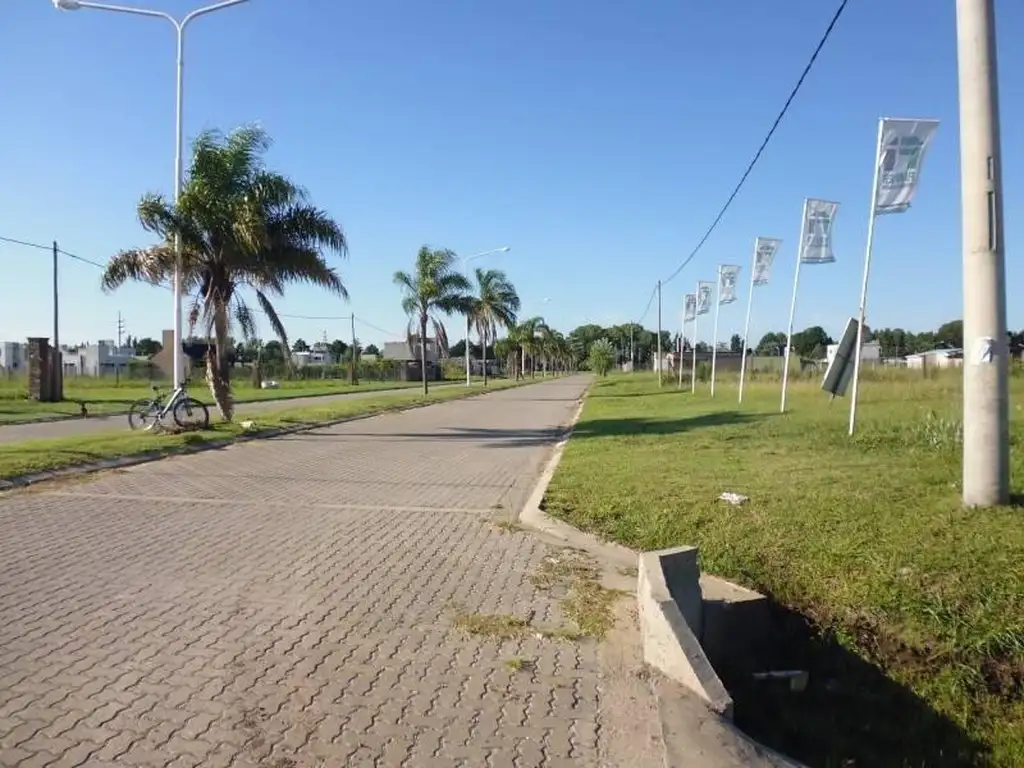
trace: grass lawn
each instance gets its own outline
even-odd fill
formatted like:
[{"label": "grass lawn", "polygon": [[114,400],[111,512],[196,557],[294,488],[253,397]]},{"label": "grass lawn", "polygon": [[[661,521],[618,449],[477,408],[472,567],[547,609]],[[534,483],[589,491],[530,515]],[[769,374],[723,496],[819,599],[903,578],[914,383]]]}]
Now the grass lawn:
[{"label": "grass lawn", "polygon": [[[129,432],[122,429],[101,434],[0,444],[0,479],[109,459],[152,452],[170,454],[205,443],[232,440],[245,432],[238,424],[247,420],[243,415],[234,423],[213,423],[210,429],[202,431],[157,434],[141,431]],[[320,423],[337,419],[404,409],[411,406],[463,398],[484,393],[482,388],[445,387],[433,390],[426,398],[418,391],[338,401],[327,405],[285,408],[258,414],[253,420],[257,429],[268,429]],[[497,380],[489,383],[487,392],[518,385],[514,380]]]},{"label": "grass lawn", "polygon": [[[111,378],[69,377],[65,382],[64,392],[65,400],[60,403],[42,403],[27,399],[27,383],[25,379],[0,380],[0,424],[80,415],[79,401],[85,402],[90,415],[124,413],[131,402],[153,395],[149,381],[125,380],[117,387]],[[254,387],[248,379],[232,381],[237,403],[265,400],[279,400],[354,392],[419,387],[419,382],[362,380],[354,388],[343,379],[280,381],[280,389],[262,389]],[[213,402],[204,381],[197,380],[189,386],[197,398],[208,403]]]},{"label": "grass lawn", "polygon": [[[811,684],[805,693],[755,686],[746,669],[725,674],[737,701],[737,723],[761,740],[813,766],[1022,766],[1024,757],[1024,507],[964,511],[960,506],[960,373],[953,370],[928,379],[905,371],[863,382],[857,437],[847,438],[848,400],[830,402],[813,381],[791,385],[790,414],[779,415],[779,383],[755,381],[737,406],[735,382],[720,383],[713,401],[704,385],[695,396],[645,375],[609,377],[596,383],[544,502],[548,512],[581,528],[640,550],[699,544],[703,569],[761,590],[774,599],[779,637],[750,667],[811,670]],[[1022,398],[1024,379],[1011,380],[1014,492],[1019,494],[1024,477]],[[724,490],[750,496],[741,507],[716,500]]]}]

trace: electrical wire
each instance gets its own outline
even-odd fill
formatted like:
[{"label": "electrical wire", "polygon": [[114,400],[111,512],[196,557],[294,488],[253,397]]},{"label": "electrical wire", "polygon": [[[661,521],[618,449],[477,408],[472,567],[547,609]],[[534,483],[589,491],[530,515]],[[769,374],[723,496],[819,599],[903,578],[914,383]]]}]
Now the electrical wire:
[{"label": "electrical wire", "polygon": [[[278,313],[279,318],[320,321],[351,321],[352,315],[336,316],[316,316]],[[53,245],[46,245],[4,236],[0,236],[0,241],[20,246],[53,252]],[[58,254],[99,269],[105,269],[106,265],[62,249],[58,246],[57,250]],[[171,286],[161,284],[156,286],[172,292]],[[265,315],[264,311],[258,308],[253,308],[251,310]]]},{"label": "electrical wire", "polygon": [[385,334],[386,337],[394,339],[404,339],[406,335],[393,333],[359,317],[360,316],[355,316],[355,322],[365,326],[380,333]]},{"label": "electrical wire", "polygon": [[636,324],[641,325],[649,312],[654,300],[658,290],[658,285],[656,285],[652,292],[648,302],[644,311],[636,322]]},{"label": "electrical wire", "polygon": [[[811,56],[764,139],[721,209],[696,245],[678,267],[665,279],[660,282],[662,286],[675,279],[700,251],[722,220],[743,187],[774,135],[814,65],[819,55],[830,38],[834,29],[848,4],[849,0],[842,0],[837,8]],[[656,286],[640,321],[645,317],[651,306],[657,288]]]}]

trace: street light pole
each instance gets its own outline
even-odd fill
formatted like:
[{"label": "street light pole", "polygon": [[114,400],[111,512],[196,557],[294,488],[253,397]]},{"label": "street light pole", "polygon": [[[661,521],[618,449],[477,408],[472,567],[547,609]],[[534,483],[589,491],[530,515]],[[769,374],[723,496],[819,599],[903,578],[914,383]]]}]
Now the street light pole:
[{"label": "street light pole", "polygon": [[[471,386],[471,370],[470,347],[471,318],[468,312],[466,318],[465,341],[465,353],[466,387]],[[467,267],[469,262],[491,254],[508,252],[511,246],[504,246],[499,248],[489,250],[466,257],[462,259],[463,269]],[[485,344],[484,340],[481,344]]]},{"label": "street light pole", "polygon": [[[226,0],[189,12],[180,21],[168,13],[147,9],[78,0],[53,0],[54,7],[61,10],[89,9],[160,18],[170,22],[176,33],[176,72],[175,123],[174,202],[176,207],[180,198],[182,175],[183,108],[184,32],[189,23],[198,17],[248,1],[244,0]],[[175,233],[175,267],[172,283],[174,314],[173,382],[175,388],[181,387],[183,368],[182,333],[182,251],[180,236]]]},{"label": "street light pole", "polygon": [[957,24],[960,124],[964,295],[963,436],[962,501],[965,506],[990,506],[1009,503],[1009,451],[1008,356],[1002,190],[994,6],[993,0],[957,0]]}]

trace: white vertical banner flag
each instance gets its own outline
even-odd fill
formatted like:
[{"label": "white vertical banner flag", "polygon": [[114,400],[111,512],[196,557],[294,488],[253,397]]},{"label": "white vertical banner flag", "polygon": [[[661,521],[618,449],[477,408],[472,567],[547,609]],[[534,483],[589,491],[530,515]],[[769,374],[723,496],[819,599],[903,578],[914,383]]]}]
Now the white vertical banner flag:
[{"label": "white vertical banner flag", "polygon": [[857,334],[853,358],[854,367],[848,433],[853,436],[855,428],[861,357],[868,285],[876,219],[878,215],[907,212],[916,192],[926,151],[938,128],[938,120],[879,118],[872,195],[860,299]]},{"label": "white vertical banner flag", "polygon": [[910,206],[918,185],[923,161],[929,145],[939,126],[938,120],[882,118],[881,122],[879,142],[877,150],[877,180],[874,191],[873,210],[874,215],[905,212]]},{"label": "white vertical banner flag", "polygon": [[699,281],[697,285],[697,290],[695,296],[695,313],[693,329],[692,350],[691,385],[691,393],[695,393],[696,379],[697,352],[698,334],[697,330],[698,322],[698,316],[709,313],[712,301],[712,291],[715,287],[715,283],[703,281]]},{"label": "white vertical banner flag", "polygon": [[684,322],[690,322],[694,320],[696,316],[696,294],[686,294],[684,298]]},{"label": "white vertical banner flag", "polygon": [[710,312],[712,301],[712,293],[715,283],[702,281],[698,283],[696,306],[696,315],[703,315]]},{"label": "white vertical banner flag", "polygon": [[806,199],[802,227],[800,261],[806,264],[821,264],[834,262],[835,258],[832,247],[833,225],[840,204],[816,199]]},{"label": "white vertical banner flag", "polygon": [[747,357],[747,349],[749,330],[752,308],[753,288],[757,286],[766,285],[769,281],[771,269],[774,259],[782,243],[781,239],[775,238],[757,237],[755,241],[750,285],[748,293],[748,304],[743,334],[741,367],[739,387],[738,402],[742,403]]},{"label": "white vertical banner flag", "polygon": [[719,298],[718,303],[721,305],[732,303],[737,300],[737,282],[741,267],[733,265],[722,265],[719,269]]},{"label": "white vertical banner flag", "polygon": [[717,299],[715,307],[714,325],[712,347],[710,394],[714,398],[716,379],[718,335],[719,327],[719,316],[722,305],[729,304],[736,301],[736,284],[741,267],[734,265],[720,265],[718,269],[717,294]]},{"label": "white vertical banner flag", "polygon": [[755,242],[755,249],[753,265],[752,285],[757,286],[766,285],[769,281],[771,268],[776,254],[781,245],[782,239],[758,237]]},{"label": "white vertical banner flag", "polygon": [[684,303],[680,338],[678,348],[678,380],[677,387],[681,390],[683,379],[683,367],[682,363],[685,344],[686,325],[690,322],[694,321],[696,317],[696,294],[686,294],[684,297]]}]

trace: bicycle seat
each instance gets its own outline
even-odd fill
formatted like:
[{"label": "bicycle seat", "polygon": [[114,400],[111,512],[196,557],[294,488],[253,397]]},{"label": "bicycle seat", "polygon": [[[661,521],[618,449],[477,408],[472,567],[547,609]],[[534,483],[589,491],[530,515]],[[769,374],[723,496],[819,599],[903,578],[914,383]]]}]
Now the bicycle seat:
[{"label": "bicycle seat", "polygon": [[151,385],[152,392],[158,392],[159,390],[159,386],[155,384]]}]

